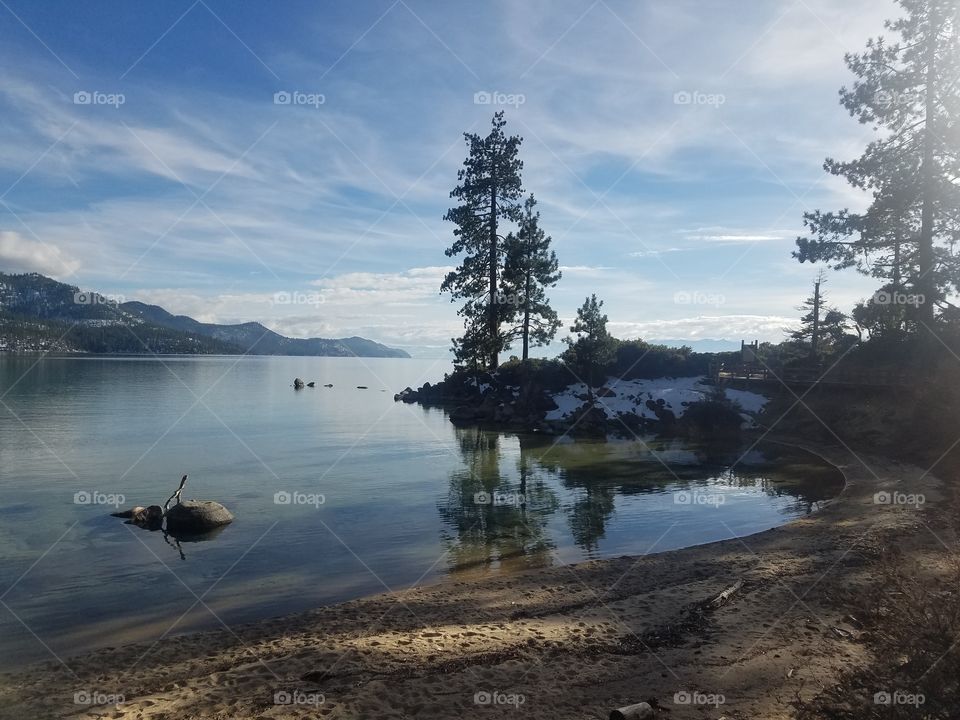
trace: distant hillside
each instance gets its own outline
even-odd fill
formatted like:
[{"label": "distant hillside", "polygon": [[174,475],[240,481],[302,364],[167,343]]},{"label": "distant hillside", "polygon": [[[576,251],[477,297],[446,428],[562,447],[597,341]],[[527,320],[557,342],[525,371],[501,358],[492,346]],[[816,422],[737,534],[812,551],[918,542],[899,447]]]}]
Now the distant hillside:
[{"label": "distant hillside", "polygon": [[117,303],[106,296],[81,290],[38,274],[0,274],[0,349],[29,351],[33,350],[104,353],[182,353],[282,355],[314,356],[409,357],[408,353],[362,338],[326,339],[320,338],[300,339],[284,337],[255,322],[232,325],[202,323],[190,317],[173,315],[161,307],[138,302]]}]

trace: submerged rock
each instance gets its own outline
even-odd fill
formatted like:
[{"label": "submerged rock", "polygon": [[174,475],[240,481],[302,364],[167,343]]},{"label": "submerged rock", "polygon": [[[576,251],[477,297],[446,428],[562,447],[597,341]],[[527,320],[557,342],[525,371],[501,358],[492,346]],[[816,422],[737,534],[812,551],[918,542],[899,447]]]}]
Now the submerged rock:
[{"label": "submerged rock", "polygon": [[166,516],[166,525],[169,532],[199,533],[228,524],[233,521],[234,517],[223,505],[213,501],[186,500],[168,509]]},{"label": "submerged rock", "polygon": [[162,526],[163,520],[163,509],[158,505],[152,505],[148,507],[136,506],[129,510],[111,513],[115,517],[127,518],[127,522],[141,527],[153,530],[158,529]]},{"label": "submerged rock", "polygon": [[297,379],[296,377],[293,384],[294,388],[298,390],[303,388],[304,386],[304,381],[298,377]]}]

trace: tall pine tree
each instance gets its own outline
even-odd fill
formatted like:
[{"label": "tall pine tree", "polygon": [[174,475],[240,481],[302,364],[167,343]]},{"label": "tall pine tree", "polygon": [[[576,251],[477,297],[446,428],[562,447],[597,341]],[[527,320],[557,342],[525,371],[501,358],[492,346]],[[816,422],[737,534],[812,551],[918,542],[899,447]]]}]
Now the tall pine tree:
[{"label": "tall pine tree", "polygon": [[522,162],[517,156],[522,139],[518,136],[505,136],[503,111],[494,114],[491,131],[486,137],[464,133],[470,152],[458,174],[458,184],[449,195],[461,203],[447,212],[444,219],[455,223],[455,240],[445,252],[448,257],[463,255],[461,265],[447,275],[441,287],[442,291],[450,292],[452,301],[464,300],[464,304],[458,312],[465,320],[465,332],[461,338],[453,340],[455,357],[458,364],[495,370],[499,362],[499,354],[509,345],[510,335],[502,329],[503,322],[514,319],[515,307],[503,302],[502,271],[505,255],[504,238],[499,232],[503,221],[517,222],[520,218],[522,190],[521,176]]},{"label": "tall pine tree", "polygon": [[550,249],[551,239],[542,229],[539,222],[540,215],[536,208],[536,201],[531,193],[525,201],[518,231],[507,236],[504,281],[506,299],[514,305],[516,310],[516,322],[511,333],[512,337],[521,339],[522,348],[522,360],[528,360],[531,341],[534,346],[547,345],[554,337],[561,324],[556,312],[552,309],[546,296],[545,288],[555,286],[562,276],[555,252]]},{"label": "tall pine tree", "polygon": [[801,261],[830,261],[835,268],[856,266],[860,271],[884,278],[896,292],[907,291],[919,300],[917,320],[932,328],[936,305],[946,306],[945,296],[957,292],[957,260],[952,246],[960,236],[960,157],[957,153],[960,107],[956,84],[960,69],[960,4],[955,0],[898,0],[906,16],[885,26],[900,38],[891,45],[882,38],[870,40],[864,53],[846,55],[846,63],[857,78],[852,87],[840,90],[841,102],[861,123],[872,125],[878,136],[858,159],[847,162],[827,159],[824,170],[845,178],[852,186],[872,192],[872,203],[866,212],[805,213],[805,222],[813,237],[798,239],[794,256]]}]

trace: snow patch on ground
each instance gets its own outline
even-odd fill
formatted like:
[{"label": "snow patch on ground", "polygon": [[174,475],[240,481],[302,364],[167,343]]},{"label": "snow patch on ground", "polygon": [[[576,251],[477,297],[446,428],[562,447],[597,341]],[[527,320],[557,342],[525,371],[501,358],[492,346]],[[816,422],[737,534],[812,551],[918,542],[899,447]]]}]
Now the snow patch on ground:
[{"label": "snow patch on ground", "polygon": [[[705,377],[692,377],[624,380],[609,378],[604,386],[614,393],[612,397],[597,397],[598,406],[603,409],[609,419],[615,419],[618,413],[633,413],[646,419],[656,419],[656,414],[645,405],[647,400],[657,401],[662,399],[667,407],[678,417],[684,414],[687,404],[705,399],[714,387],[705,383]],[[577,383],[552,396],[558,407],[546,414],[546,420],[562,420],[583,405],[587,390],[585,383]],[[757,393],[741,390],[725,389],[727,398],[738,403],[747,414],[761,412],[768,399]]]}]

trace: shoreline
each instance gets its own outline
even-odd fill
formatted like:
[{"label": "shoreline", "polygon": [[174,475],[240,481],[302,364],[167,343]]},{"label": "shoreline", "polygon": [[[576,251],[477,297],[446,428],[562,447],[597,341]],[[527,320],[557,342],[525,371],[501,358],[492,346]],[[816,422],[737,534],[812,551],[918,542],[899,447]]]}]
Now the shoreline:
[{"label": "shoreline", "polygon": [[[448,717],[475,711],[497,716],[515,711],[520,696],[524,713],[537,717],[605,717],[612,708],[651,698],[670,709],[670,718],[711,717],[702,705],[673,703],[676,693],[701,692],[725,699],[708,710],[747,716],[789,717],[785,699],[797,692],[809,696],[820,679],[827,685],[844,663],[866,652],[854,636],[843,639],[833,629],[845,621],[834,607],[815,608],[815,593],[788,585],[808,578],[822,589],[839,574],[841,587],[870,575],[870,564],[849,564],[855,546],[891,533],[905,539],[923,510],[872,504],[872,494],[883,487],[923,494],[937,504],[939,480],[915,467],[872,455],[865,468],[846,450],[778,441],[814,453],[841,469],[845,486],[816,513],[758,534],[649,555],[627,556],[540,569],[498,578],[440,578],[437,582],[226,629],[165,638],[158,642],[107,649],[67,659],[69,670],[51,660],[0,676],[0,717],[210,717]],[[739,589],[723,605],[706,615],[691,615],[691,611],[740,583]],[[124,697],[120,707],[77,705],[76,692],[100,698]],[[780,621],[799,609],[819,632]],[[802,659],[811,655],[823,657],[811,668]]]}]

